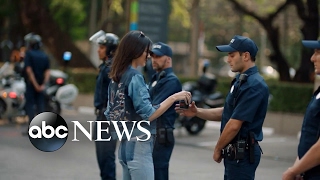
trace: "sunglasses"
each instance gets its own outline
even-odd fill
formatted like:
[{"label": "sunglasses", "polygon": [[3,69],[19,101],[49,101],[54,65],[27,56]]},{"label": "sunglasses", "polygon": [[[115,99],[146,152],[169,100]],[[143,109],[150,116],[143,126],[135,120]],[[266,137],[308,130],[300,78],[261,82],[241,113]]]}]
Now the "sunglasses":
[{"label": "sunglasses", "polygon": [[140,33],[138,37],[138,38],[143,37],[141,38],[145,37],[145,35],[141,30]]}]

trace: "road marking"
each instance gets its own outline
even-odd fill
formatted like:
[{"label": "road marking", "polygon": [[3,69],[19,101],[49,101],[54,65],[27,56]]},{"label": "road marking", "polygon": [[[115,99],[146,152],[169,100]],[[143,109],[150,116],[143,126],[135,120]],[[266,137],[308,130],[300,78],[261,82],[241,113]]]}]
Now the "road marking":
[{"label": "road marking", "polygon": [[81,114],[94,115],[94,108],[93,107],[83,106],[79,106],[78,108],[78,112]]}]

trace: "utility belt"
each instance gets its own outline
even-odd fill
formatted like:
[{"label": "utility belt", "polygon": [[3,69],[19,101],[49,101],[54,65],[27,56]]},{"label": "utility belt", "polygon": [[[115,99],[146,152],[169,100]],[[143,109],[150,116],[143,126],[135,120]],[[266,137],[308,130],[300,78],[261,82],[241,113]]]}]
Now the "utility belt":
[{"label": "utility belt", "polygon": [[157,143],[167,145],[174,144],[174,139],[173,130],[175,129],[171,128],[157,128],[156,139],[156,141]]},{"label": "utility belt", "polygon": [[222,149],[221,153],[223,158],[230,160],[241,160],[245,158],[245,154],[246,152],[249,153],[249,159],[250,163],[254,163],[255,161],[255,155],[254,153],[255,145],[259,145],[257,141],[256,141],[254,137],[254,133],[250,132],[249,135],[249,137],[245,138],[239,138],[235,141],[232,142]]}]

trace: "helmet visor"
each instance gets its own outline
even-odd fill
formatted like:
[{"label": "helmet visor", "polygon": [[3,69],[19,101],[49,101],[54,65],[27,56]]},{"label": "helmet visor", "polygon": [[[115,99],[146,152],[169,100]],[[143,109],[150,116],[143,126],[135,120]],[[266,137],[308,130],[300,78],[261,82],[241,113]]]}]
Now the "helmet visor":
[{"label": "helmet visor", "polygon": [[89,41],[100,44],[103,44],[103,42],[105,39],[105,35],[106,33],[102,30],[99,31],[92,35],[89,39]]}]

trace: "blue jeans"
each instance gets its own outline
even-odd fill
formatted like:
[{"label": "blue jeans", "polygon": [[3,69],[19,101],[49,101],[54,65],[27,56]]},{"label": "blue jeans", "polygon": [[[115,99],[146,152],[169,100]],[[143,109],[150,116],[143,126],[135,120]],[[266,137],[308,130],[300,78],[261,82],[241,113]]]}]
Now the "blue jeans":
[{"label": "blue jeans", "polygon": [[[112,140],[108,141],[95,141],[96,153],[96,155],[100,171],[100,174],[101,180],[115,180],[116,178],[116,174],[115,153],[117,140],[110,139]],[[109,134],[104,131],[102,132],[101,133],[101,138],[103,139],[107,139],[111,136]],[[97,121],[101,120],[105,121],[106,119],[102,112],[101,114],[97,116]],[[93,138],[94,140],[97,138],[96,133],[97,127],[95,122],[94,124],[94,134]],[[102,123],[101,125],[102,127],[100,128],[105,129],[109,127],[110,126],[106,123]]]},{"label": "blue jeans", "polygon": [[[29,124],[35,116],[36,115],[40,113],[44,112],[45,108],[45,96],[43,92],[38,92],[34,89],[33,85],[29,83],[26,87],[25,97],[26,99],[25,110],[27,115],[29,119]],[[36,110],[35,108],[36,106]]]},{"label": "blue jeans", "polygon": [[[119,148],[118,155],[119,161],[122,166],[123,170],[123,180],[153,180],[154,178],[154,174],[152,154],[154,142],[154,136],[150,136],[152,137],[148,140],[143,142],[142,141],[138,141],[137,142],[136,137],[132,137],[129,142],[125,139],[122,140]],[[145,139],[145,137],[141,137],[141,139]]]},{"label": "blue jeans", "polygon": [[163,144],[160,144],[156,139],[153,152],[153,160],[154,166],[155,180],[168,180],[169,178],[169,163],[170,159],[174,146],[174,137],[172,132],[172,142],[167,142]]},{"label": "blue jeans", "polygon": [[255,172],[260,162],[261,156],[261,151],[259,146],[258,143],[255,147],[254,153],[255,155],[255,162],[251,164],[249,161],[249,153],[247,150],[245,153],[245,158],[242,160],[236,161],[238,160],[232,160],[224,159],[225,172],[224,176],[224,180],[254,180],[255,178]]}]

